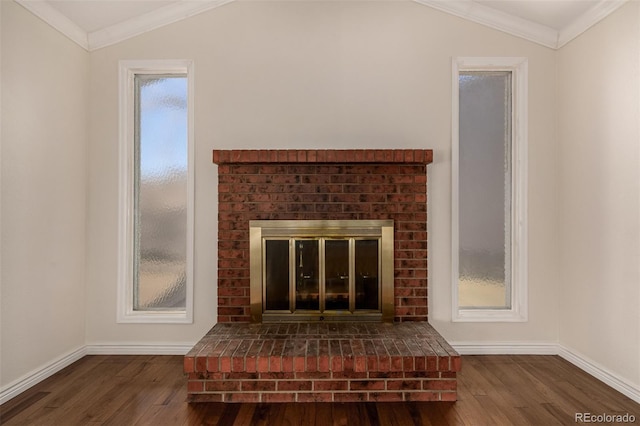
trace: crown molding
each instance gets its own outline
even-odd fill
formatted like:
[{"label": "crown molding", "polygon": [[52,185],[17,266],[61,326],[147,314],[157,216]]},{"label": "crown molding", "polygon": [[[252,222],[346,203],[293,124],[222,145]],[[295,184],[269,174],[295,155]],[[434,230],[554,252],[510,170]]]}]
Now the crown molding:
[{"label": "crown molding", "polygon": [[183,1],[179,3],[171,4],[156,10],[132,19],[126,21],[88,34],[88,50],[91,51],[111,45],[175,22],[177,22],[200,13],[222,6],[236,0],[205,0],[201,1]]},{"label": "crown molding", "polygon": [[413,0],[416,2],[453,15],[475,22],[542,45],[553,49],[557,49],[558,33],[555,29],[526,20],[469,0],[458,0],[454,1],[438,0]]},{"label": "crown molding", "polygon": [[16,2],[70,39],[86,50],[89,50],[88,34],[76,24],[46,2],[40,1],[16,0]]},{"label": "crown molding", "polygon": [[629,0],[599,0],[601,1],[586,11],[586,12],[560,31],[556,48],[560,48],[574,39],[605,18],[626,3]]},{"label": "crown molding", "polygon": [[[509,14],[470,0],[412,0],[418,3],[489,27],[536,43],[554,49],[559,49],[619,8],[630,0],[601,0],[581,16],[560,31]],[[46,22],[86,50],[91,51],[102,48],[215,8],[222,6],[236,0],[217,0],[183,1],[169,5],[127,21],[96,31],[88,33],[45,1],[23,0],[14,0],[19,4]]]}]

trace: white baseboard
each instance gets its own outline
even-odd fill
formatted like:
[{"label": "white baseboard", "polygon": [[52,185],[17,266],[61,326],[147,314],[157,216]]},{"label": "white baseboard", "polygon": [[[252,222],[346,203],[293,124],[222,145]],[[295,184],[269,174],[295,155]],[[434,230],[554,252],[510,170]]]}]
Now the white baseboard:
[{"label": "white baseboard", "polygon": [[561,345],[558,345],[558,355],[569,362],[591,375],[628,397],[638,403],[640,403],[640,385],[631,383],[615,374],[605,367],[579,353]]},{"label": "white baseboard", "polygon": [[83,346],[33,371],[1,388],[0,391],[0,404],[2,404],[58,372],[68,366],[84,357],[87,353],[86,347]]},{"label": "white baseboard", "polygon": [[39,383],[87,355],[185,355],[196,344],[195,343],[167,344],[148,344],[144,345],[138,344],[115,343],[111,344],[92,344],[83,346],[63,356],[44,366],[33,371],[1,388],[0,391],[0,404],[4,403],[35,385]]},{"label": "white baseboard", "polygon": [[558,355],[558,344],[545,342],[496,342],[492,343],[474,342],[450,342],[451,346],[461,355]]},{"label": "white baseboard", "polygon": [[191,343],[181,343],[177,344],[173,343],[151,344],[135,344],[119,343],[97,344],[90,344],[86,346],[87,355],[184,355],[192,349],[196,342]]},{"label": "white baseboard", "polygon": [[606,368],[581,354],[557,343],[523,342],[498,342],[494,343],[472,342],[450,342],[451,346],[462,355],[557,355],[606,384],[638,403],[640,403],[640,386],[632,383],[620,377]]}]

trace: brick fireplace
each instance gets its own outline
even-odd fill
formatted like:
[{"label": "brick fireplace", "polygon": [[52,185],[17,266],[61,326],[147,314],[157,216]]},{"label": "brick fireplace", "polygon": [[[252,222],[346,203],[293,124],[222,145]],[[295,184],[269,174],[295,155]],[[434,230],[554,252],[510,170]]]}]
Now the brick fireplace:
[{"label": "brick fireplace", "polygon": [[395,321],[426,321],[428,316],[427,301],[427,182],[426,166],[432,161],[432,150],[298,150],[242,151],[213,151],[213,162],[218,164],[219,181],[218,286],[218,322],[249,322],[250,316],[249,221],[255,220],[337,220],[390,219],[394,221],[395,260],[394,287]]},{"label": "brick fireplace", "polygon": [[[432,160],[432,150],[214,150],[213,162],[218,165],[218,324],[185,356],[185,371],[189,377],[188,389],[190,401],[261,402],[294,401],[351,401],[456,400],[456,373],[460,367],[460,357],[427,322],[427,166]],[[249,226],[251,221],[271,220],[349,220],[392,220],[394,225],[393,236],[393,324],[329,324],[323,323],[251,324],[251,296]]]}]

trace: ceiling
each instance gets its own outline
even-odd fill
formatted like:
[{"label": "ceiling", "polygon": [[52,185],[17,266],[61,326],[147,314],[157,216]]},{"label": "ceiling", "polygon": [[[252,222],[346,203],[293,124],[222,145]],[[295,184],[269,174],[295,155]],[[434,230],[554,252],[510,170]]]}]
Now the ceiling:
[{"label": "ceiling", "polygon": [[555,1],[549,0],[476,0],[476,2],[499,11],[543,25],[559,31],[566,27],[589,10],[600,2],[597,0],[559,0]]},{"label": "ceiling", "polygon": [[[225,4],[234,0],[25,0],[15,0],[89,51],[94,50]],[[419,3],[529,40],[551,48],[559,48],[624,4],[628,0],[413,0]]]}]

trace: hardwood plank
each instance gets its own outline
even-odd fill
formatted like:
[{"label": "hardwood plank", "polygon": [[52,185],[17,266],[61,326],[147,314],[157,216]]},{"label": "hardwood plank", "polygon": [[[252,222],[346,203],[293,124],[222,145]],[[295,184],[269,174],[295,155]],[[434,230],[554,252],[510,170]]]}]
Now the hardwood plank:
[{"label": "hardwood plank", "polygon": [[186,380],[182,372],[182,356],[87,356],[15,398],[0,406],[0,423],[7,426],[18,425],[231,425],[235,426],[254,425],[303,425],[307,426],[346,425],[351,426],[404,425],[572,425],[577,412],[616,414],[630,413],[640,420],[640,405],[621,394],[557,356],[463,356],[463,368],[458,377],[458,401],[454,403],[421,402],[379,403],[370,402],[348,403],[285,403],[261,404],[187,403]]},{"label": "hardwood plank", "polygon": [[408,408],[412,404],[401,404],[386,402],[382,403],[376,403],[380,424],[387,425],[415,425],[420,423],[416,423],[414,417]]},{"label": "hardwood plank", "polygon": [[498,363],[502,361],[503,356],[497,356],[499,359],[489,358],[476,358],[472,356],[470,361],[491,388],[487,393],[487,398],[508,420],[509,424],[528,424],[526,420],[517,408],[522,406],[527,403],[522,399],[520,394],[516,394],[513,390],[507,387],[494,372]]},{"label": "hardwood plank", "polygon": [[252,424],[251,421],[253,417],[253,413],[255,412],[255,404],[241,404],[238,414],[234,422],[234,426],[249,426]]},{"label": "hardwood plank", "polygon": [[345,403],[336,403],[332,405],[332,420],[331,424],[335,426],[349,426],[348,419],[348,412],[347,408],[349,405]]},{"label": "hardwood plank", "polygon": [[[556,359],[544,361],[537,361],[532,357],[518,360],[525,371],[532,379],[536,390],[541,393],[547,396],[547,402],[541,404],[558,423],[562,423],[564,419],[571,419],[570,422],[573,423],[573,417],[580,404],[578,400],[568,398],[567,394],[563,389],[561,383],[566,382],[565,375],[568,372],[563,369],[558,369],[559,364],[555,362]],[[575,375],[571,375],[571,380],[575,380]]]},{"label": "hardwood plank", "polygon": [[[473,419],[476,413],[480,412],[484,412],[486,418],[496,425],[509,424],[509,420],[502,410],[498,408],[490,396],[491,385],[485,376],[482,375],[475,367],[474,362],[470,362],[458,375],[458,403],[455,404],[455,408],[463,419]],[[463,424],[470,424],[467,420]]]},{"label": "hardwood plank", "polygon": [[269,407],[264,404],[256,406],[251,422],[252,425],[267,425]]},{"label": "hardwood plank", "polygon": [[29,392],[28,395],[24,395],[24,397],[14,398],[16,401],[9,406],[7,402],[7,407],[0,410],[0,419],[4,422],[8,421],[15,416],[22,413],[37,402],[51,393],[49,392],[37,391],[35,392]]},{"label": "hardwood plank", "polygon": [[546,393],[540,391],[534,387],[535,378],[525,372],[519,362],[510,356],[503,358],[502,362],[495,363],[493,370],[495,375],[500,379],[506,389],[519,389],[516,408],[522,418],[526,419],[526,424],[553,424],[554,419],[545,410],[541,409],[541,404],[554,402]]},{"label": "hardwood plank", "polygon": [[263,403],[257,405],[251,424],[268,426],[273,425],[281,425],[286,424],[285,410],[289,404],[283,403],[279,403],[267,404]]},{"label": "hardwood plank", "polygon": [[286,404],[284,412],[284,417],[285,421],[282,426],[290,425],[294,426],[301,425],[313,424],[315,422],[314,403],[299,403],[297,404]]},{"label": "hardwood plank", "polygon": [[378,426],[381,424],[375,404],[371,403],[370,404],[366,404],[365,407],[367,414],[368,421],[371,426]]},{"label": "hardwood plank", "polygon": [[315,422],[310,424],[315,425],[328,424],[328,419],[331,419],[332,413],[332,408],[333,404],[317,404],[316,407],[315,418]]},{"label": "hardwood plank", "polygon": [[238,415],[240,408],[240,404],[225,404],[223,409],[222,414],[219,419],[217,424],[221,426],[233,426]]}]

